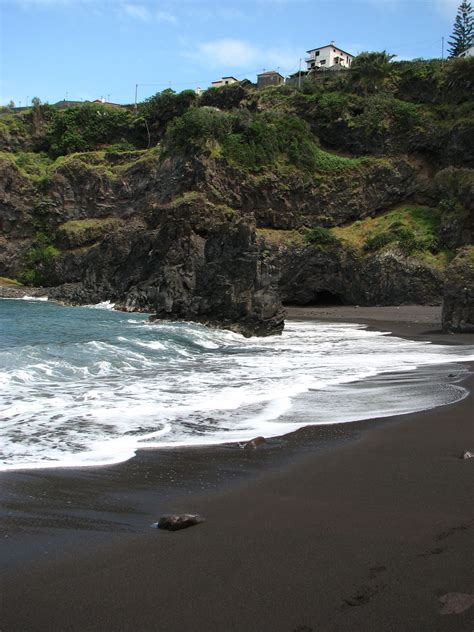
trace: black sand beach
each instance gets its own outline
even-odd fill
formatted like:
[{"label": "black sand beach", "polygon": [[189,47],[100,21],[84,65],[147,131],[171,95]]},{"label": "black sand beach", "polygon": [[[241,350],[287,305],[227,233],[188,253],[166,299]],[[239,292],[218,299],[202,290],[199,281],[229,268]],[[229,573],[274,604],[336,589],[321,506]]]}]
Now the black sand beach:
[{"label": "black sand beach", "polygon": [[[453,593],[473,595],[472,547],[474,523],[474,459],[460,460],[463,450],[474,450],[472,394],[455,404],[415,414],[321,428],[308,428],[272,441],[260,451],[248,452],[237,446],[143,452],[127,463],[97,469],[15,472],[1,472],[1,499],[3,576],[0,627],[1,632],[126,631],[262,631],[289,632],[390,631],[411,632],[472,631],[474,606],[457,614],[443,614],[442,596]],[[367,323],[371,327],[406,337],[453,344],[474,344],[473,336],[439,334],[439,307],[368,308],[290,309],[290,317]],[[153,530],[148,526],[164,512],[203,513],[207,522],[176,534]],[[473,375],[462,383],[472,393]]]}]

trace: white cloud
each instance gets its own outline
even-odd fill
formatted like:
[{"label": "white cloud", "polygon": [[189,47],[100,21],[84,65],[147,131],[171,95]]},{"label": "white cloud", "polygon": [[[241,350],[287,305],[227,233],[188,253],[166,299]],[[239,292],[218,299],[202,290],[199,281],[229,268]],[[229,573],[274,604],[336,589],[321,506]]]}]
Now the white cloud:
[{"label": "white cloud", "polygon": [[166,11],[162,10],[158,10],[155,15],[156,19],[161,22],[166,22],[172,24],[177,24],[177,20],[176,16]]},{"label": "white cloud", "polygon": [[142,21],[149,21],[151,16],[149,11],[146,7],[142,5],[132,4],[124,4],[122,8],[124,13],[128,16]]},{"label": "white cloud", "polygon": [[253,66],[257,69],[273,69],[280,68],[284,70],[292,69],[298,65],[299,59],[302,55],[300,51],[281,47],[261,48],[243,40],[227,38],[198,44],[194,49],[182,52],[183,56],[201,65],[211,68],[223,67],[237,69],[246,69],[246,72],[252,72],[248,69]]}]

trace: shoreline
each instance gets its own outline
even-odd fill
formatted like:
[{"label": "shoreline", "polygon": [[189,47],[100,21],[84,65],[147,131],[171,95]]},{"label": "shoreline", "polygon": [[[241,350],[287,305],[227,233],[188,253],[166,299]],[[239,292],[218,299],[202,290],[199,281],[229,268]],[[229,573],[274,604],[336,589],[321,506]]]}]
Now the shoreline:
[{"label": "shoreline", "polygon": [[[32,470],[0,473],[3,479],[11,479],[1,496],[16,533],[8,538],[11,564],[8,578],[3,582],[5,631],[49,630],[148,630],[165,628],[171,630],[313,630],[465,630],[471,613],[441,616],[437,591],[471,593],[468,543],[472,533],[472,462],[458,459],[462,450],[473,450],[472,397],[473,375],[462,383],[470,390],[467,397],[453,404],[416,413],[329,426],[309,426],[272,441],[260,451],[248,452],[231,445],[159,450],[141,451],[135,458],[117,465],[64,471]],[[433,333],[433,311],[418,322],[406,307],[398,324],[388,319],[387,308],[368,308],[387,316],[378,320],[367,318],[355,322],[402,337],[441,341]],[[152,506],[154,520],[167,511],[198,511],[208,519],[202,526],[172,535],[149,529]],[[343,307],[335,316],[333,307],[316,319],[350,322]],[[439,335],[449,343],[466,344],[465,335]],[[29,507],[19,498],[30,491]],[[209,607],[209,596],[218,597],[215,607]],[[313,307],[305,317],[315,319]]]}]

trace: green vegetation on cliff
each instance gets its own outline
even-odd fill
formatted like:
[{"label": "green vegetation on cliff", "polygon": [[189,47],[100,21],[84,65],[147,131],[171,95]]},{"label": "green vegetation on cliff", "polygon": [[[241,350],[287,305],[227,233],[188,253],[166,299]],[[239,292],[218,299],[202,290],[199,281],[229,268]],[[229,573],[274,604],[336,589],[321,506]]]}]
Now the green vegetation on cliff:
[{"label": "green vegetation on cliff", "polygon": [[[474,101],[471,94],[474,81],[474,62],[472,58],[452,60],[443,64],[438,60],[392,63],[386,53],[363,53],[355,60],[352,71],[333,73],[317,73],[312,81],[305,80],[302,91],[288,85],[260,90],[235,85],[220,89],[210,88],[199,97],[191,90],[177,94],[166,89],[134,107],[122,108],[93,103],[61,109],[41,104],[17,114],[9,111],[0,114],[0,149],[16,152],[41,152],[53,158],[69,154],[110,148],[116,153],[147,149],[164,140],[167,153],[201,151],[213,144],[218,145],[221,156],[243,169],[256,170],[287,164],[306,170],[330,171],[351,168],[360,155],[392,155],[416,152],[432,163],[442,165],[472,166],[474,162]],[[325,147],[350,154],[344,159],[321,150],[320,143]]]},{"label": "green vegetation on cliff", "polygon": [[278,168],[286,164],[307,171],[335,171],[358,167],[363,162],[359,159],[340,157],[322,150],[306,123],[297,117],[280,112],[268,112],[252,115],[247,111],[239,112],[223,112],[213,108],[203,107],[190,110],[170,124],[164,140],[164,150],[166,155],[172,155],[177,152],[184,154],[196,151],[208,151],[212,154],[222,156],[235,166],[248,171],[257,172],[264,168]]},{"label": "green vegetation on cliff", "polygon": [[405,256],[415,255],[423,258],[432,265],[444,267],[452,257],[452,252],[443,244],[441,236],[442,214],[441,209],[412,205],[408,206],[404,205],[378,216],[356,221],[346,226],[331,229],[331,233],[344,243],[349,244],[366,254],[375,253],[387,247],[396,248]]},{"label": "green vegetation on cliff", "polygon": [[54,263],[60,252],[56,247],[51,244],[50,237],[43,233],[38,233],[33,244],[25,254],[25,259],[26,267],[22,275],[21,280],[25,285],[40,286],[51,284],[54,270]]}]

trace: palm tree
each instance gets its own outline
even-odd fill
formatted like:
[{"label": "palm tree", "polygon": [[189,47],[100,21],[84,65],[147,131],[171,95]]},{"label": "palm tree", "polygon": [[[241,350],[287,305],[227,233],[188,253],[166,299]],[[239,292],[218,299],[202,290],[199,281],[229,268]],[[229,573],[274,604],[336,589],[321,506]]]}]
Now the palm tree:
[{"label": "palm tree", "polygon": [[391,61],[395,55],[388,54],[385,50],[381,52],[363,52],[354,59],[351,66],[351,82],[356,86],[360,88],[367,93],[375,93],[381,88],[384,82],[390,75],[392,71]]}]

